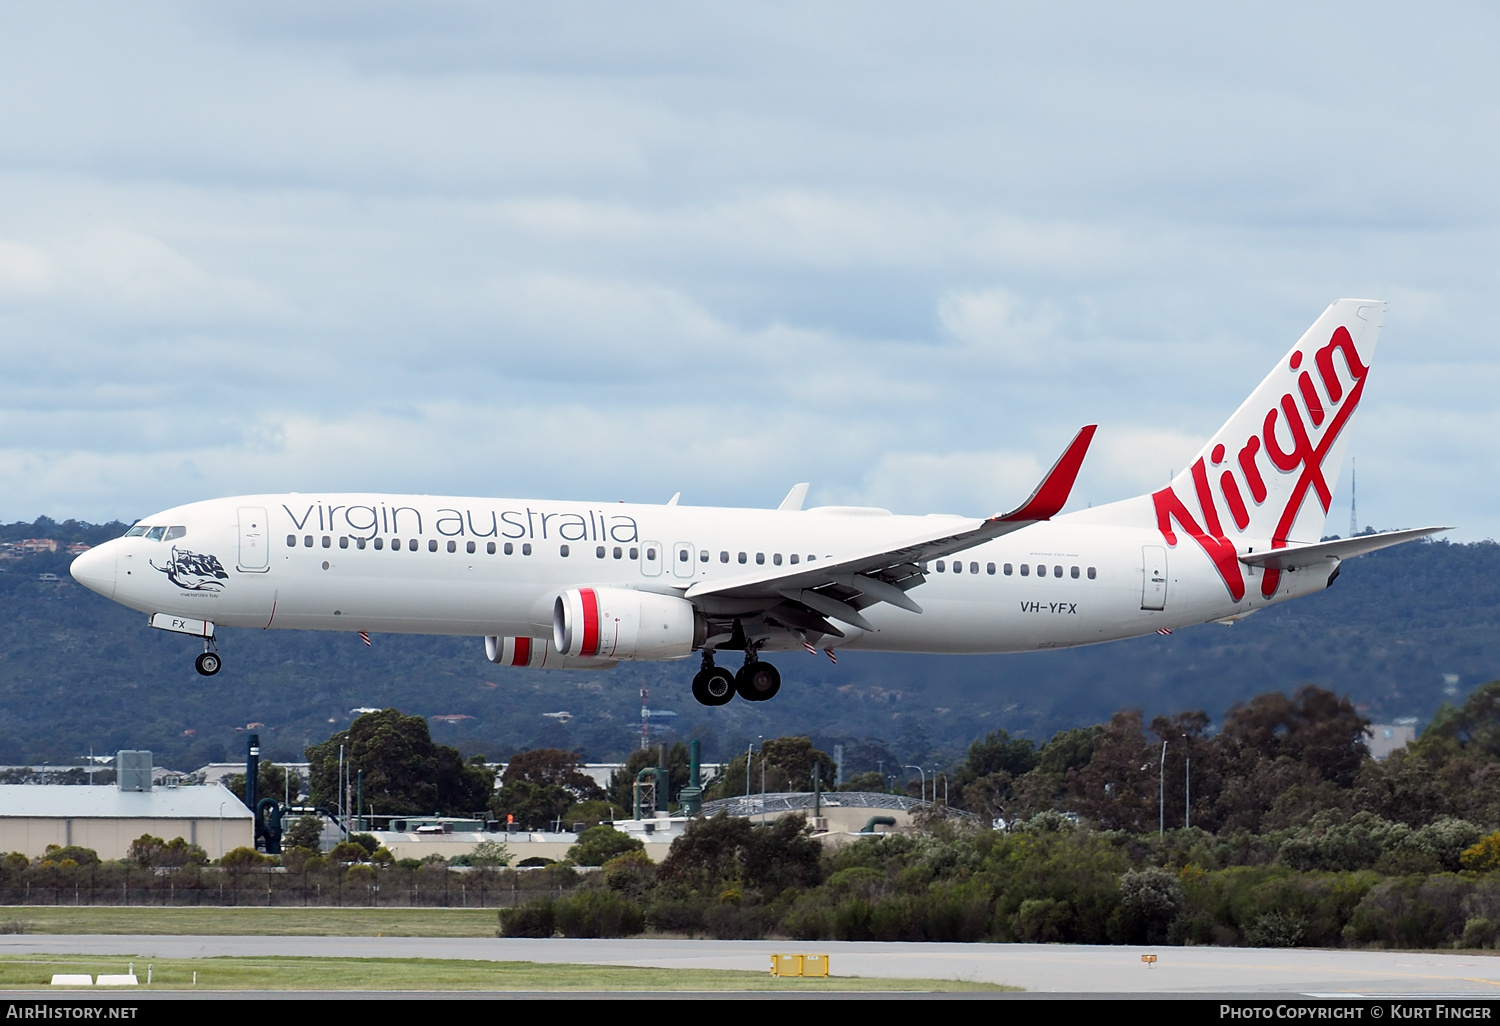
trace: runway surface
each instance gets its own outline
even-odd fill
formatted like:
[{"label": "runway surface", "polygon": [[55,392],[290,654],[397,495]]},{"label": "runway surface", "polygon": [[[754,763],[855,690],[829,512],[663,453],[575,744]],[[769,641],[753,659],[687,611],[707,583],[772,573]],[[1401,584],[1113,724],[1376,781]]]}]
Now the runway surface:
[{"label": "runway surface", "polygon": [[[1045,993],[1238,994],[1500,997],[1500,959],[1489,955],[1295,949],[1090,947],[1064,945],[734,941],[655,939],[597,940],[585,939],[66,935],[0,935],[0,954],[89,954],[168,958],[278,956],[421,958],[652,966],[677,969],[734,969],[766,972],[772,952],[827,953],[835,976],[957,979],[1007,984]],[[1153,966],[1141,961],[1145,953],[1158,956]]]}]

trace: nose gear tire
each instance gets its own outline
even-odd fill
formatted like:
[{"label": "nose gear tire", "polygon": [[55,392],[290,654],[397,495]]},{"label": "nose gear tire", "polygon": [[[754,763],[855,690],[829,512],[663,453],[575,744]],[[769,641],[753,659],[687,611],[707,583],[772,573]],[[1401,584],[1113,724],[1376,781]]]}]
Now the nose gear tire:
[{"label": "nose gear tire", "polygon": [[207,676],[212,676],[218,673],[221,667],[220,657],[214,652],[204,652],[195,659],[195,668],[200,675]]}]

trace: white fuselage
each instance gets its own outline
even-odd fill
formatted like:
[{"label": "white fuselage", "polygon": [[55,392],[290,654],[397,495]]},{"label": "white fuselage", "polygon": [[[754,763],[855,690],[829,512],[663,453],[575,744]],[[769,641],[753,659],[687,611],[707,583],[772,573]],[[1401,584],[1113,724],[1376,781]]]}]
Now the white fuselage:
[{"label": "white fuselage", "polygon": [[[241,627],[551,638],[554,604],[564,588],[607,586],[681,596],[688,587],[786,566],[826,563],[966,521],[962,518],[898,516],[875,510],[828,508],[796,511],[382,495],[291,495],[248,496],[196,502],[141,520],[148,532],[107,542],[80,556],[73,573],[86,586],[134,609]],[[873,632],[852,627],[823,645],[862,649],[932,653],[999,653],[1077,646],[1230,617],[1326,587],[1326,573],[1283,573],[1270,597],[1261,594],[1259,570],[1246,568],[1250,585],[1236,602],[1207,556],[1192,544],[1167,547],[1159,530],[1102,523],[1098,508],[1041,522],[926,565],[926,581],[910,591],[922,613],[878,603],[864,611]],[[703,604],[711,613],[734,615],[734,600],[707,598]],[[769,640],[768,649],[794,647],[798,639],[789,633]]]}]

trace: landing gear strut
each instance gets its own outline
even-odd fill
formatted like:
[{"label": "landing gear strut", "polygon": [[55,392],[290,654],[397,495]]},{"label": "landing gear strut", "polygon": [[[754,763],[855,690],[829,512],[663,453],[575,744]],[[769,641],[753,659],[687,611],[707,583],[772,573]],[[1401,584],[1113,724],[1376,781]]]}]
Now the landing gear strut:
[{"label": "landing gear strut", "polygon": [[204,652],[195,659],[195,668],[200,675],[207,676],[212,676],[218,673],[221,667],[221,659],[216,650],[216,645],[212,638],[204,638]]},{"label": "landing gear strut", "polygon": [[781,683],[780,673],[771,664],[760,661],[757,654],[753,649],[748,649],[746,655],[745,663],[735,677],[735,690],[745,700],[755,702],[767,701],[775,696],[779,690]]},{"label": "landing gear strut", "polygon": [[692,691],[696,700],[705,706],[720,706],[732,700],[736,690],[736,678],[728,669],[715,666],[713,652],[705,649],[702,658],[702,668],[692,681]]}]

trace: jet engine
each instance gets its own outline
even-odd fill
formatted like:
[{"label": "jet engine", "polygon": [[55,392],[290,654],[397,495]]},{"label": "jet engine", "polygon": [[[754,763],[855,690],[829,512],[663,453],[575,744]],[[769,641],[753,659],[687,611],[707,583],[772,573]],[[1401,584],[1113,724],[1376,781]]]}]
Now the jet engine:
[{"label": "jet engine", "polygon": [[569,589],[560,594],[554,605],[554,648],[568,658],[624,660],[670,660],[688,657],[706,636],[706,622],[686,599],[627,589],[582,587]]},{"label": "jet engine", "polygon": [[486,636],[485,641],[486,655],[490,662],[509,667],[541,668],[566,670],[589,669],[607,669],[617,665],[617,660],[610,659],[569,657],[559,654],[554,648],[550,639],[525,637],[506,637]]}]

